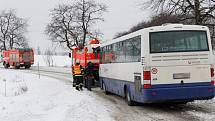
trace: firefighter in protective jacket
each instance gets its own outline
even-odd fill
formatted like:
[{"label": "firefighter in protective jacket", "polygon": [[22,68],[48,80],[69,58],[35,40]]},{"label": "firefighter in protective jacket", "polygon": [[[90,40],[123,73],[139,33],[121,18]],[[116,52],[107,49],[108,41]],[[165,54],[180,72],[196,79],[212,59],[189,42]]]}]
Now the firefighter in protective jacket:
[{"label": "firefighter in protective jacket", "polygon": [[76,62],[75,66],[74,64],[72,71],[73,69],[73,86],[76,87],[77,90],[82,90],[83,84],[83,68],[80,64],[79,62]]}]

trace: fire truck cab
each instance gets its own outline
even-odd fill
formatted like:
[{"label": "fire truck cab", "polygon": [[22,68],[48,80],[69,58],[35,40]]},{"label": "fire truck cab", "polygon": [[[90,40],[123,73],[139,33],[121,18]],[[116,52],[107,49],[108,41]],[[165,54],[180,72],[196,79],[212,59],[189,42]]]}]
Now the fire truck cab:
[{"label": "fire truck cab", "polygon": [[72,50],[72,54],[70,54],[70,56],[72,59],[72,68],[74,64],[75,65],[76,62],[80,62],[80,65],[82,65],[84,69],[86,67],[88,62],[92,62],[94,66],[94,76],[95,80],[99,82],[99,72],[100,56],[100,44],[99,40],[95,39],[91,39],[93,40],[90,40],[88,44],[82,49],[81,49],[78,47],[73,48]]},{"label": "fire truck cab", "polygon": [[13,66],[17,69],[19,69],[21,67],[25,67],[27,69],[31,67],[32,64],[33,66],[34,62],[34,54],[33,50],[29,48],[30,49],[22,49],[18,48],[20,49],[7,50],[3,51],[2,59],[3,63],[3,66],[6,68],[10,68],[8,67]]}]

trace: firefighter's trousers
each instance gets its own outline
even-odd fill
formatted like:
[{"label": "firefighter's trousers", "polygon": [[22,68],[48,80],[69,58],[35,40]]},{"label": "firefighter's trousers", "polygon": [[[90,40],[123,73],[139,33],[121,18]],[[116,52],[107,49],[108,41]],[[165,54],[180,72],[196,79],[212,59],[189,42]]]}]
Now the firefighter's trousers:
[{"label": "firefighter's trousers", "polygon": [[75,75],[74,78],[74,82],[73,82],[75,85],[76,89],[78,89],[82,88],[83,84],[83,76],[81,75]]},{"label": "firefighter's trousers", "polygon": [[94,78],[89,76],[89,77],[86,78],[86,85],[88,90],[91,91],[92,85]]}]

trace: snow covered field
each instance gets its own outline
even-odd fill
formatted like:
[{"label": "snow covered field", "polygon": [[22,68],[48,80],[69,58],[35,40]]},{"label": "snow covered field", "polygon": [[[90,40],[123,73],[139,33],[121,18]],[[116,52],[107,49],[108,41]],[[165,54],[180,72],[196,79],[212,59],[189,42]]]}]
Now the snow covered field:
[{"label": "snow covered field", "polygon": [[[71,58],[70,58],[67,56],[53,56],[51,57],[52,63],[53,66],[64,67],[70,67],[71,65]],[[39,66],[48,66],[47,60],[47,56],[45,55],[35,55],[34,57],[35,61],[33,66],[38,66],[38,62],[39,64]]]},{"label": "snow covered field", "polygon": [[[83,92],[77,91],[69,84],[65,84],[65,82],[42,76],[39,80],[38,75],[27,73],[23,73],[23,71],[19,71],[11,69],[0,69],[1,76],[0,81],[0,121],[109,121],[113,120],[110,113],[110,110],[99,101],[92,96],[89,95],[92,93],[85,91]],[[6,91],[7,91],[5,96],[5,79],[6,81]]]}]

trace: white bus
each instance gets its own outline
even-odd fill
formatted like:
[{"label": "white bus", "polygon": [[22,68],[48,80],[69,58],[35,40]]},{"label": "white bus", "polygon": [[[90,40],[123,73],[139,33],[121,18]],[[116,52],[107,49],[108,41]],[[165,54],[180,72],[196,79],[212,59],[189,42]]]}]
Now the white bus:
[{"label": "white bus", "polygon": [[214,96],[214,79],[213,81],[214,74],[212,54],[212,48],[209,30],[206,26],[193,25],[171,24],[167,24],[165,25],[152,27],[143,29],[105,43],[101,45],[101,50],[100,79],[101,87],[106,93],[110,92],[125,97],[129,105],[131,105],[135,102],[147,103],[170,102],[184,103],[196,100],[212,99]]}]

